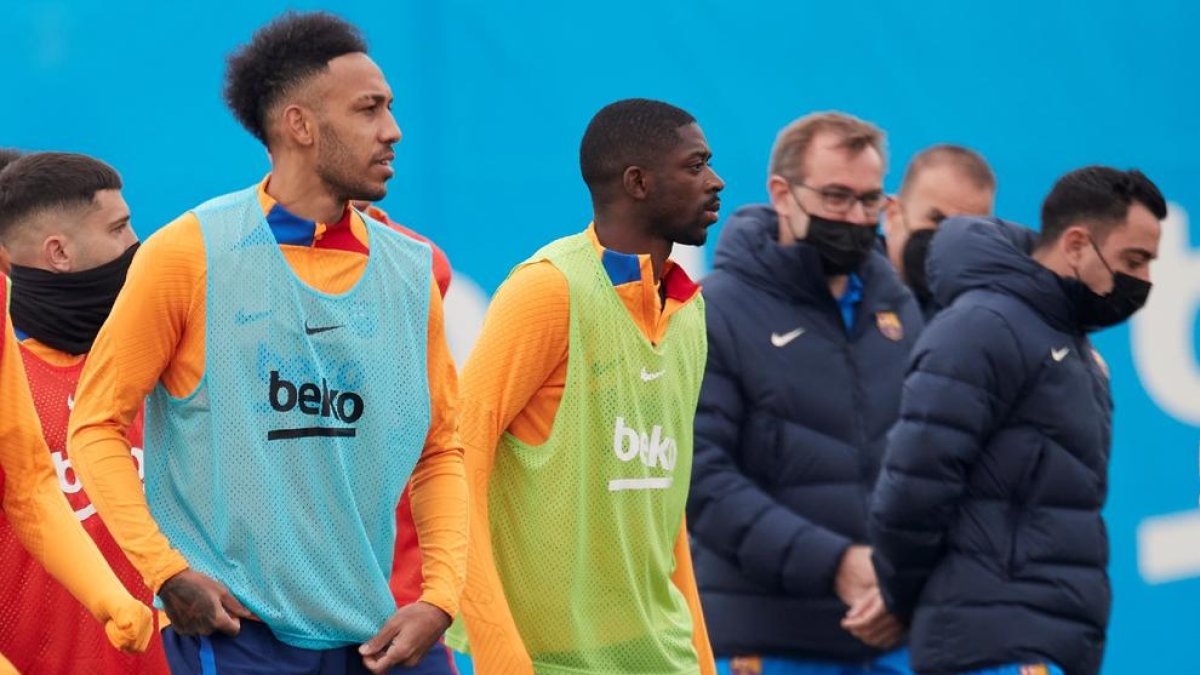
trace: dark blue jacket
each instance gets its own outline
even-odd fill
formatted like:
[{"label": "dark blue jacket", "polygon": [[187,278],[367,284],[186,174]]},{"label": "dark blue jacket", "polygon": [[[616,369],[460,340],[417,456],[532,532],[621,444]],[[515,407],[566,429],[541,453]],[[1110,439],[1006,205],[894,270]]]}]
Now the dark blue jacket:
[{"label": "dark blue jacket", "polygon": [[804,243],[782,248],[777,242],[778,220],[770,207],[754,206],[741,209],[728,221],[716,250],[715,271],[704,280],[709,341],[708,363],[697,412],[694,469],[688,512],[694,543],[694,563],[712,643],[718,655],[746,653],[850,659],[876,654],[838,626],[847,609],[833,592],[833,577],[847,545],[865,542],[868,496],[878,474],[887,431],[896,419],[906,358],[923,324],[918,307],[883,255],[873,253],[859,273],[864,288],[852,330],[848,331],[813,248]]},{"label": "dark blue jacket", "polygon": [[1105,500],[1112,408],[1106,370],[1079,325],[1061,280],[1015,244],[1013,227],[989,219],[957,218],[945,221],[933,241],[927,267],[935,296],[947,307],[936,316],[915,346],[905,383],[900,420],[890,434],[887,454],[871,508],[871,539],[888,608],[909,623],[913,666],[920,672],[953,672],[1011,663],[1052,660],[1072,675],[1098,672],[1109,614],[1108,541],[1100,511]]}]

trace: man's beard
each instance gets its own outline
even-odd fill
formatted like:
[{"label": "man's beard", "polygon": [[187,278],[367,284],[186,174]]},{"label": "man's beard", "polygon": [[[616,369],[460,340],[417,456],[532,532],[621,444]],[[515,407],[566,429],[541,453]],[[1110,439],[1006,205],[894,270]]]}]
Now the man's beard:
[{"label": "man's beard", "polygon": [[355,163],[350,151],[330,125],[321,125],[321,144],[318,156],[317,173],[323,184],[340,202],[361,201],[376,202],[386,197],[386,186],[375,187],[361,177],[362,171],[354,169]]}]

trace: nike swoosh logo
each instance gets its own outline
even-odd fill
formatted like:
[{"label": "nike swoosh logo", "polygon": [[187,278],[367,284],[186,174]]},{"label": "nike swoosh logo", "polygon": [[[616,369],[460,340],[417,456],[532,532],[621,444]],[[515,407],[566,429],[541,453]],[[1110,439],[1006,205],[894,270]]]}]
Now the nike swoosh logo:
[{"label": "nike swoosh logo", "polygon": [[649,372],[643,367],[640,373],[641,380],[645,382],[649,382],[655,380],[659,378],[665,374],[665,369],[653,373]]},{"label": "nike swoosh logo", "polygon": [[1060,362],[1069,354],[1070,350],[1067,346],[1059,349],[1051,349],[1051,355],[1054,361]]},{"label": "nike swoosh logo", "polygon": [[339,325],[315,327],[310,327],[306,319],[305,326],[305,331],[307,335],[313,335],[337,329],[342,327],[345,325]]},{"label": "nike swoosh logo", "polygon": [[771,335],[771,342],[776,348],[781,348],[787,345],[802,335],[807,331],[803,328],[798,328],[783,334],[773,333]]},{"label": "nike swoosh logo", "polygon": [[264,318],[271,314],[271,310],[267,310],[249,314],[242,310],[239,310],[234,317],[234,321],[236,325],[244,325]]}]

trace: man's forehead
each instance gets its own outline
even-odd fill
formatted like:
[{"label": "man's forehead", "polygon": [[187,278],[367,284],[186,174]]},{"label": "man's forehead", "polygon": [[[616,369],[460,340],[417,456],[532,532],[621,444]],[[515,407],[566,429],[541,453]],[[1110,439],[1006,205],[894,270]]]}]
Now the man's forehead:
[{"label": "man's forehead", "polygon": [[1116,243],[1124,249],[1141,249],[1156,253],[1161,235],[1162,224],[1150,211],[1140,204],[1135,203],[1131,207],[1125,224],[1113,230],[1113,236],[1117,239]]},{"label": "man's forehead", "polygon": [[983,214],[990,213],[993,207],[994,193],[991,189],[979,186],[960,170],[948,165],[936,165],[922,170],[916,177],[911,188],[906,196],[914,200],[932,203],[944,210],[964,214]]},{"label": "man's forehead", "polygon": [[368,55],[359,52],[339,56],[329,61],[328,68],[320,77],[329,92],[337,92],[343,95],[360,95],[383,94],[390,97],[392,92],[381,70]]},{"label": "man's forehead", "polygon": [[672,153],[678,156],[689,157],[695,155],[705,155],[711,153],[703,132],[695,122],[682,126],[677,130],[679,141]]}]

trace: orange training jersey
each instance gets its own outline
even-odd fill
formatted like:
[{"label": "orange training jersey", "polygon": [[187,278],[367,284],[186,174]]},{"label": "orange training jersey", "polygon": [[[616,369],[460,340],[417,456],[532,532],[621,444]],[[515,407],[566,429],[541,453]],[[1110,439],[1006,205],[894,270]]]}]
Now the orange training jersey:
[{"label": "orange training jersey", "polygon": [[[20,612],[0,613],[0,652],[7,654],[20,672],[69,675],[109,675],[169,673],[160,641],[155,636],[146,654],[121,654],[109,645],[102,625],[32,558],[17,541],[6,519],[1,519],[0,532],[0,607],[20,608]],[[146,605],[151,603],[152,595],[98,517],[73,469],[65,447],[68,422],[84,360],[62,366],[42,358],[37,352],[55,352],[30,340],[19,348],[42,429],[60,485],[73,511],[127,590]],[[133,459],[141,470],[142,418],[140,413],[127,434],[133,448]]]},{"label": "orange training jersey", "polygon": [[[405,487],[396,510],[397,527],[392,570],[388,583],[398,607],[417,602],[421,597],[424,580],[420,550],[412,510],[410,487]],[[432,271],[440,293],[444,297],[452,280],[452,269],[447,256],[435,243],[428,238],[392,220],[387,213],[375,206],[369,206],[365,211],[368,215],[398,232],[429,245],[432,251]]]},{"label": "orange training jersey", "polygon": [[[188,566],[188,562],[163,534],[148,512],[144,496],[137,494],[137,475],[126,462],[129,448],[123,433],[148,392],[159,386],[172,396],[185,397],[200,385],[206,367],[206,251],[198,219],[190,212],[162,228],[144,242],[133,262],[123,290],[89,354],[81,385],[93,392],[79,401],[72,416],[71,449],[76,469],[86,478],[90,495],[114,535],[152,590]],[[455,615],[466,565],[466,493],[463,476],[462,451],[457,432],[457,389],[455,369],[444,335],[442,303],[437,285],[431,281],[428,323],[427,364],[432,420],[423,453],[410,479],[411,513],[420,537],[422,576],[421,599]],[[360,216],[348,209],[337,223],[317,223],[291,214],[268,193],[270,177],[259,185],[259,204],[282,254],[297,279],[320,293],[345,294],[363,276],[369,258],[367,229]]]}]

